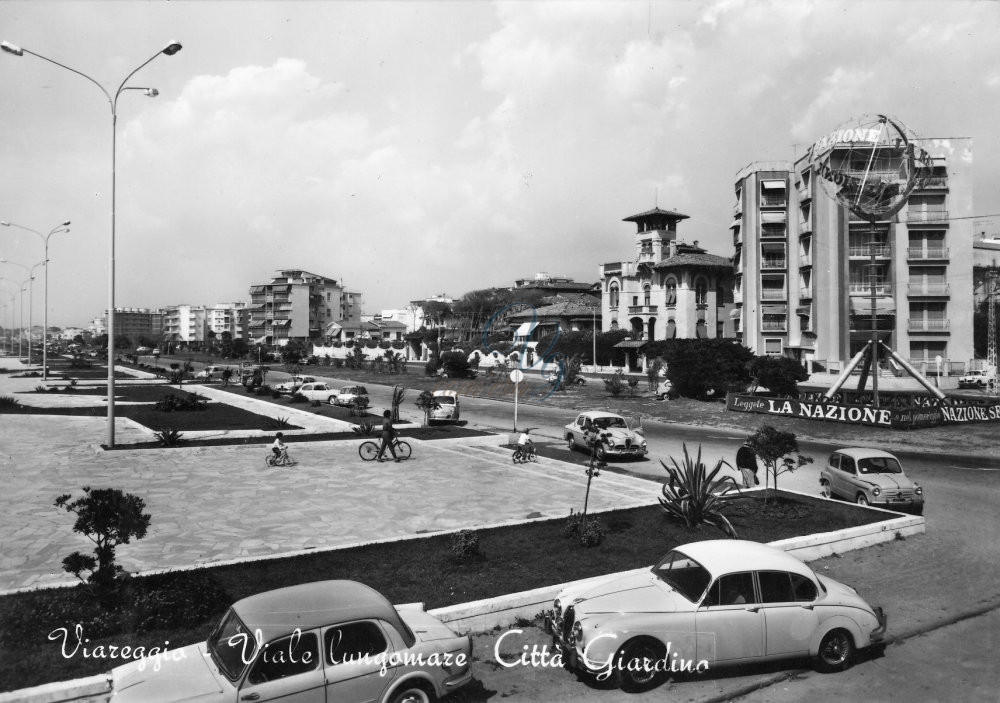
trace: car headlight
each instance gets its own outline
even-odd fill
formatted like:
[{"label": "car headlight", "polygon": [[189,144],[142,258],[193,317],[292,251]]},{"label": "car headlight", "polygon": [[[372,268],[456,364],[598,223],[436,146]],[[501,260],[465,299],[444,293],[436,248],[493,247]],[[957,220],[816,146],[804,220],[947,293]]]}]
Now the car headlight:
[{"label": "car headlight", "polygon": [[572,634],[573,642],[577,643],[582,641],[582,626],[580,622],[576,621],[573,626],[572,630]]},{"label": "car headlight", "polygon": [[881,489],[877,486],[875,486],[872,490],[872,495],[876,497],[880,495],[881,493]]},{"label": "car headlight", "polygon": [[642,448],[647,446],[647,443],[644,439],[641,443]]},{"label": "car headlight", "polygon": [[553,601],[553,611],[556,618],[561,617],[561,602],[558,598]]},{"label": "car headlight", "polygon": [[915,485],[914,490],[916,495],[922,495],[923,491],[922,487],[918,485]]}]

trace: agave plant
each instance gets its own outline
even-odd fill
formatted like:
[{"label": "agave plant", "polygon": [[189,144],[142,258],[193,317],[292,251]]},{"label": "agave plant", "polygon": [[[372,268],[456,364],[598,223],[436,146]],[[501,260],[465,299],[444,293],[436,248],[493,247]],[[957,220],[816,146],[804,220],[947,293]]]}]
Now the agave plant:
[{"label": "agave plant", "polygon": [[669,476],[662,488],[662,497],[657,498],[667,515],[683,520],[689,529],[702,524],[707,524],[718,528],[732,538],[738,538],[734,527],[721,511],[728,502],[739,496],[739,487],[734,478],[730,476],[717,477],[723,466],[730,466],[721,458],[710,472],[702,461],[700,444],[696,457],[691,457],[684,443],[683,448],[684,454],[683,463],[679,464],[671,456],[672,467],[660,461]]},{"label": "agave plant", "polygon": [[356,425],[352,425],[352,430],[357,434],[364,436],[370,436],[374,433],[376,426],[374,422],[370,420],[366,420]]},{"label": "agave plant", "polygon": [[271,419],[271,426],[279,429],[291,427],[291,423],[288,417],[277,417]]},{"label": "agave plant", "polygon": [[183,441],[181,432],[174,428],[166,428],[161,431],[154,434],[155,438],[159,441],[160,445],[164,447],[174,447],[180,445]]}]

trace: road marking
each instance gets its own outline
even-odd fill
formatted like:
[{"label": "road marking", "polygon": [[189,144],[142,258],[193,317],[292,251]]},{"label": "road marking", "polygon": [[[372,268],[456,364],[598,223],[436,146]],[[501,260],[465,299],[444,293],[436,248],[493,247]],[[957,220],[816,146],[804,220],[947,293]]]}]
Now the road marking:
[{"label": "road marking", "polygon": [[949,468],[961,470],[982,471],[1000,471],[1000,468],[991,468],[969,467],[952,466]]}]

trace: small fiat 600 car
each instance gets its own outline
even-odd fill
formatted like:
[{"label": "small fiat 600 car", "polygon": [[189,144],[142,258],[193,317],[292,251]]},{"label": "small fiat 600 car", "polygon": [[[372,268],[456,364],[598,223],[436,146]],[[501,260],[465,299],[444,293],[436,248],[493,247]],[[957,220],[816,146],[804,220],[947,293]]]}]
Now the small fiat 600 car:
[{"label": "small fiat 600 car", "polygon": [[655,687],[671,674],[706,673],[717,667],[811,656],[821,670],[839,670],[848,667],[855,651],[883,641],[887,620],[881,609],[869,606],[852,588],[819,574],[782,550],[751,541],[712,540],[676,547],[649,570],[571,586],[561,591],[544,620],[565,665],[603,680],[611,680],[628,692]]},{"label": "small fiat 600 car", "polygon": [[395,606],[373,589],[353,581],[322,581],[269,591],[240,600],[229,609],[204,643],[195,644],[117,667],[112,672],[112,701],[146,703],[174,701],[225,702],[277,700],[300,703],[335,701],[346,703],[425,703],[447,695],[470,681],[471,638],[457,635],[437,618],[425,613],[421,604]]},{"label": "small fiat 600 car", "polygon": [[437,404],[429,410],[429,419],[430,422],[441,421],[459,422],[460,417],[460,404],[457,391],[449,390],[438,390],[433,392],[433,397]]},{"label": "small fiat 600 car", "polygon": [[823,494],[827,497],[838,497],[864,505],[868,505],[921,515],[924,508],[924,496],[922,487],[905,475],[897,458],[888,452],[866,448],[846,448],[834,452],[830,457],[826,466],[821,469],[820,482]]},{"label": "small fiat 600 car", "polygon": [[642,457],[648,453],[646,440],[642,436],[642,429],[631,430],[623,416],[603,411],[588,411],[579,414],[576,420],[564,427],[564,436],[571,450],[578,448],[588,449],[590,438],[596,438],[597,442],[596,454],[598,459],[602,461],[610,457]]}]

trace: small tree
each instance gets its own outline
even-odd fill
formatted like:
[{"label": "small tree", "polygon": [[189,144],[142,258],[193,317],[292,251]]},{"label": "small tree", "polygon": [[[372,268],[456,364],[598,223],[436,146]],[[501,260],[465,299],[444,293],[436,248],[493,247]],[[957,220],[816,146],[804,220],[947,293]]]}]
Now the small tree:
[{"label": "small tree", "polygon": [[[768,486],[768,478],[773,477],[774,490],[777,490],[777,477],[784,473],[791,472],[813,461],[811,457],[801,455],[795,434],[779,430],[769,425],[762,425],[755,433],[747,437],[749,446],[765,465],[765,490]],[[768,495],[765,491],[765,502]],[[790,457],[794,452],[795,458]]]},{"label": "small tree", "polygon": [[603,379],[606,390],[614,397],[618,397],[624,390],[626,386],[623,371],[619,370],[609,378]]},{"label": "small tree", "polygon": [[405,394],[405,389],[398,385],[393,387],[393,392],[391,402],[391,419],[393,423],[399,422],[400,418],[399,413],[399,409]]},{"label": "small tree", "polygon": [[[144,537],[151,521],[151,515],[143,512],[145,505],[144,500],[132,494],[127,494],[118,489],[94,489],[83,487],[84,496],[70,502],[71,494],[57,496],[54,505],[76,515],[73,531],[84,535],[95,544],[94,556],[75,552],[63,559],[63,569],[90,586],[96,595],[105,600],[114,593],[116,584],[124,572],[114,559],[117,545],[130,543],[131,539],[140,539]],[[81,574],[85,571],[91,572],[85,580]]]},{"label": "small tree", "polygon": [[415,404],[424,413],[423,426],[426,427],[429,423],[429,415],[432,410],[441,407],[431,391],[425,390],[420,393]]},{"label": "small tree", "polygon": [[798,382],[808,380],[809,374],[800,362],[790,358],[763,355],[755,357],[746,365],[751,378],[751,386],[754,390],[759,386],[763,386],[775,394],[783,396],[798,397]]},{"label": "small tree", "polygon": [[627,380],[629,391],[629,397],[633,397],[635,390],[640,382],[638,378],[632,377]]},{"label": "small tree", "polygon": [[663,367],[663,362],[658,358],[647,366],[647,373],[648,391],[655,392],[658,386],[660,372]]}]

